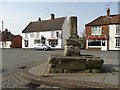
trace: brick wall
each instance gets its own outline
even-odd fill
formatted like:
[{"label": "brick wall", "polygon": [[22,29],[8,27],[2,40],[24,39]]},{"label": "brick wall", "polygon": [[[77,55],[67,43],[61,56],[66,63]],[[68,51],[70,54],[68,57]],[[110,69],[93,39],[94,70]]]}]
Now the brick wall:
[{"label": "brick wall", "polygon": [[[107,25],[102,25],[102,35],[107,35],[108,37],[109,33],[109,26]],[[85,34],[87,35],[91,35],[91,26],[86,26],[85,29]]]},{"label": "brick wall", "polygon": [[15,36],[12,40],[12,48],[22,48],[22,37],[19,35]]},{"label": "brick wall", "polygon": [[[108,36],[109,36],[109,25],[102,25],[102,34]],[[107,48],[109,51],[109,38],[107,41]]]},{"label": "brick wall", "polygon": [[108,37],[109,33],[109,26],[107,25],[102,25],[102,33],[103,35],[107,35]]},{"label": "brick wall", "polygon": [[88,35],[86,36],[91,35],[91,26],[86,26],[85,29],[85,34]]}]

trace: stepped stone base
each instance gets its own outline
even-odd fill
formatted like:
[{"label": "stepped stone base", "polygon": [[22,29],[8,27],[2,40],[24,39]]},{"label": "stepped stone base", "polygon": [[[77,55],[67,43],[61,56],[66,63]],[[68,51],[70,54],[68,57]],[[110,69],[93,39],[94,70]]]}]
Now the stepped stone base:
[{"label": "stepped stone base", "polygon": [[74,56],[75,57],[71,56],[73,57],[69,56],[53,55],[49,57],[49,61],[48,70],[49,73],[67,73],[82,72],[93,72],[97,71],[95,72],[100,72],[99,69],[103,64],[104,60],[99,57],[91,56],[88,55]]}]

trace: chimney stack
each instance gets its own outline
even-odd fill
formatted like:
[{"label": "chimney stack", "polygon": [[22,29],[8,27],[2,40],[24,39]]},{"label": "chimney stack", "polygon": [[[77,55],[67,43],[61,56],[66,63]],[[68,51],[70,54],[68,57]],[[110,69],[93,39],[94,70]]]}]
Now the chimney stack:
[{"label": "chimney stack", "polygon": [[39,17],[38,21],[41,21],[41,18]]},{"label": "chimney stack", "polygon": [[107,16],[110,17],[110,8],[108,8],[107,11]]},{"label": "chimney stack", "polygon": [[51,20],[54,20],[55,19],[55,15],[53,14],[51,14]]}]

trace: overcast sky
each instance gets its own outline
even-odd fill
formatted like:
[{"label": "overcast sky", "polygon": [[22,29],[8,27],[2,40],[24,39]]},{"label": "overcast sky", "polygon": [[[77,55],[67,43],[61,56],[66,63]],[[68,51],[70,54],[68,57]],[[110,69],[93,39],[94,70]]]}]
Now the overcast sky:
[{"label": "overcast sky", "polygon": [[[4,28],[8,28],[13,34],[21,34],[23,29],[27,26],[29,22],[33,21],[37,21],[40,16],[42,20],[45,20],[50,19],[50,14],[53,13],[54,13],[56,18],[61,17],[67,16],[68,17],[73,16],[77,16],[78,18],[78,34],[80,35],[81,31],[82,33],[85,27],[85,23],[86,24],[98,17],[104,15],[106,15],[106,9],[109,2],[43,2],[45,3],[41,2],[3,2],[1,3],[0,4],[0,22],[5,21],[4,22]],[[112,2],[110,5],[111,14],[118,14],[118,2]],[[0,30],[2,30],[2,24],[0,23]]]}]

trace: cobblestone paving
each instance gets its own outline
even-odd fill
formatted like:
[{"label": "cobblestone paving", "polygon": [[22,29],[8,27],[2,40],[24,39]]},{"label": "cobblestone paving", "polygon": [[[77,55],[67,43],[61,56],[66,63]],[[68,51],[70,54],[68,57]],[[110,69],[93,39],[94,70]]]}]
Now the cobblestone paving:
[{"label": "cobblestone paving", "polygon": [[[55,84],[54,79],[49,81],[49,84],[51,82],[55,85],[57,86],[52,86],[54,85],[50,86],[46,85],[48,84],[44,85],[40,84],[40,85],[32,83],[32,81],[29,81],[25,79],[23,77],[22,78],[20,74],[21,74],[20,72],[16,73],[9,75],[5,77],[3,77],[2,82],[2,90],[75,90],[71,88],[66,88],[60,87],[56,85],[59,80],[58,81],[57,80]],[[62,83],[61,81],[61,86],[63,82],[64,86],[69,85],[66,87],[74,87],[74,83],[72,80],[70,84],[65,84],[65,81],[63,81]],[[91,90],[120,90],[116,88],[117,89],[111,89],[109,88],[105,89],[100,88],[96,89],[90,89]],[[77,89],[80,90],[89,90],[89,89]],[[83,86],[85,85],[87,84],[83,84]],[[88,88],[90,87],[88,84]],[[47,78],[46,78],[47,80],[49,79]],[[87,86],[85,87],[87,88]]]},{"label": "cobblestone paving", "polygon": [[2,88],[25,88],[25,85],[30,82],[22,78],[19,74],[20,73],[15,73],[10,75],[9,75],[5,77],[3,77],[2,82]]},{"label": "cobblestone paving", "polygon": [[24,79],[20,76],[20,73],[16,73],[12,74],[2,78],[2,89],[4,90],[5,89],[9,89],[7,88],[12,89],[14,88],[15,90],[18,89],[24,89],[22,88],[27,89],[32,89],[30,90],[34,89],[38,88],[36,89],[40,89],[44,90],[44,88],[49,89],[55,90],[54,89],[56,90],[60,88],[59,87],[55,87],[55,86],[52,87],[44,85],[40,85],[36,86],[35,84],[31,84],[31,82]]}]

